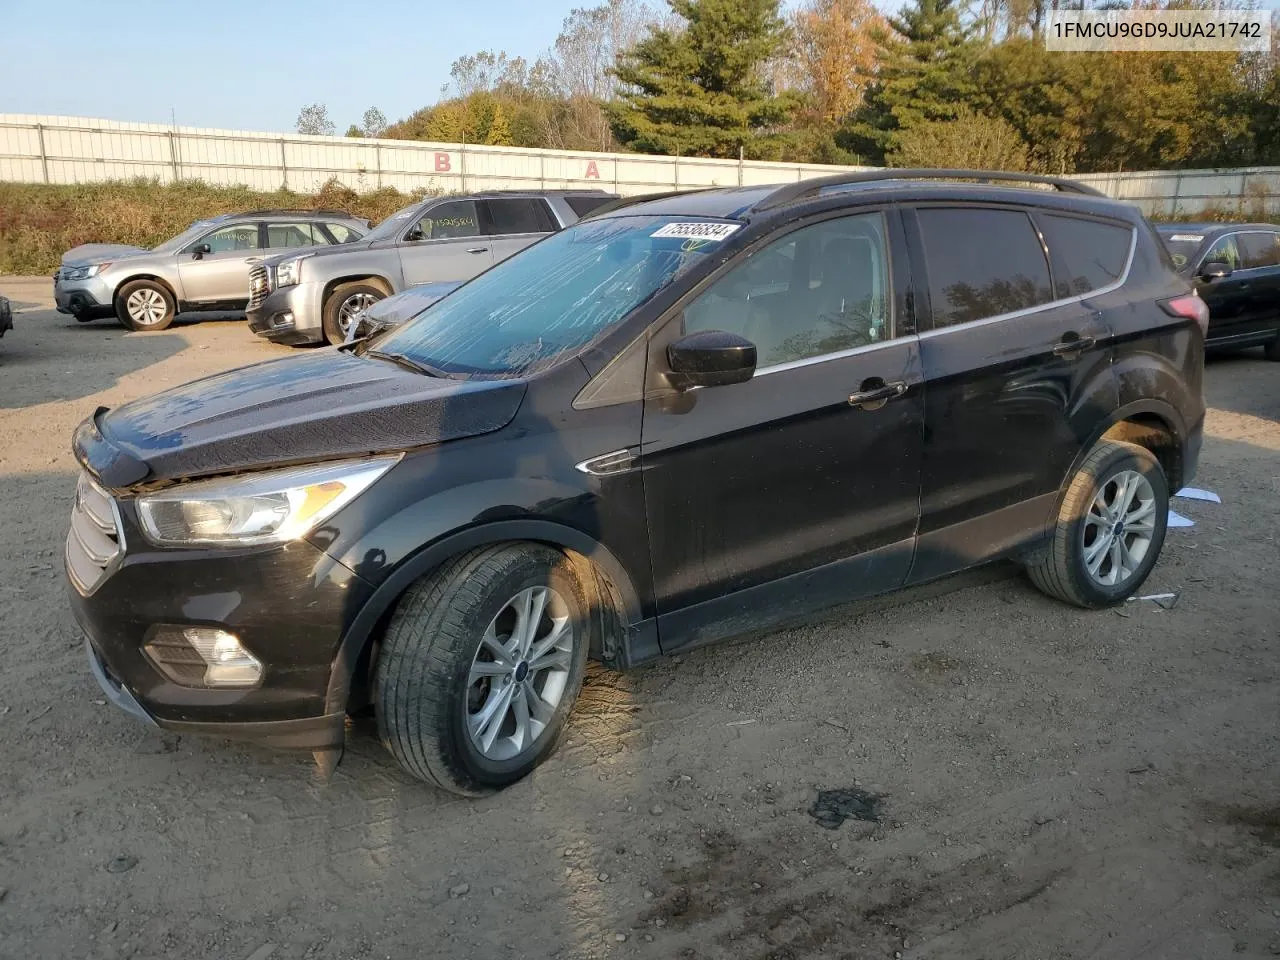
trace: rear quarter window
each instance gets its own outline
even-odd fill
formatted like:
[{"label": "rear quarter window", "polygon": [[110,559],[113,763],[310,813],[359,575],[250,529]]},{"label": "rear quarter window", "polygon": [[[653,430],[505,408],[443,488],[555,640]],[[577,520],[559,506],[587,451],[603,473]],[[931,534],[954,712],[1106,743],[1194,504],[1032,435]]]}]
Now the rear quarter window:
[{"label": "rear quarter window", "polygon": [[925,253],[933,325],[936,329],[1030,308],[1053,300],[1048,264],[1038,235],[1028,215],[1024,211],[981,208],[923,208],[916,211]]},{"label": "rear quarter window", "polygon": [[1132,228],[1069,216],[1053,214],[1037,216],[1054,263],[1056,292],[1059,298],[1078,296],[1111,285],[1122,277],[1128,262],[1133,236]]}]

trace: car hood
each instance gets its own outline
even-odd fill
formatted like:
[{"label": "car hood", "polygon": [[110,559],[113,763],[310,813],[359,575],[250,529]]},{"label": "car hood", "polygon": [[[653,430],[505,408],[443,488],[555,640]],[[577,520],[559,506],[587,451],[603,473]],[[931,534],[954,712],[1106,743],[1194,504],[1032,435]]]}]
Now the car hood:
[{"label": "car hood", "polygon": [[393,247],[395,242],[389,241],[378,241],[357,240],[341,244],[294,249],[284,253],[276,254],[263,258],[263,263],[272,268],[282,262],[302,256],[307,258],[337,256],[350,253],[354,251],[364,251],[372,248]]},{"label": "car hood", "polygon": [[61,259],[62,265],[84,265],[108,260],[113,261],[124,258],[151,254],[150,250],[132,245],[91,243],[78,246],[64,253]]},{"label": "car hood", "polygon": [[363,358],[341,350],[321,350],[220,373],[96,415],[78,429],[75,442],[77,457],[111,487],[246,470],[273,465],[360,456],[410,448],[478,435],[502,428],[515,416],[525,392],[525,381],[464,381],[426,376],[401,369],[388,362]]}]

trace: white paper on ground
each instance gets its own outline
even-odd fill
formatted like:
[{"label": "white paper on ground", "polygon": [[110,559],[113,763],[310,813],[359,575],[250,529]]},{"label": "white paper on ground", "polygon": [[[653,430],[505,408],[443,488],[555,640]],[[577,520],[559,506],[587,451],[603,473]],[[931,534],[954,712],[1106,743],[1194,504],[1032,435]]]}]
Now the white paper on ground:
[{"label": "white paper on ground", "polygon": [[1197,488],[1185,487],[1175,494],[1175,497],[1187,499],[1198,500],[1220,504],[1222,503],[1220,496],[1210,491]]},{"label": "white paper on ground", "polygon": [[1168,528],[1186,528],[1195,526],[1194,521],[1175,512],[1176,511],[1170,510],[1168,516]]},{"label": "white paper on ground", "polygon": [[1135,601],[1148,600],[1154,601],[1172,599],[1178,595],[1174,593],[1161,593],[1157,594],[1126,598],[1131,602]]}]

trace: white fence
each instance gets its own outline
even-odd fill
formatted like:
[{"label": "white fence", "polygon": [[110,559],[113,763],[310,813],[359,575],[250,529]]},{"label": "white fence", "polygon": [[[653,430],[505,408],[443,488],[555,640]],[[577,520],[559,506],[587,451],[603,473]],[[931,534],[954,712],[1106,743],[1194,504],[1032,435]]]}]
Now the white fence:
[{"label": "white fence", "polygon": [[[626,194],[699,187],[768,184],[866,168],[564,151],[375,139],[324,137],[182,127],[51,116],[0,114],[0,181],[72,183],[151,176],[165,182],[189,179],[224,185],[243,184],[266,192],[283,187],[309,193],[332,177],[359,191],[388,186],[407,192],[421,188],[444,192],[490,189],[598,187]],[[1169,216],[1194,215],[1208,207],[1234,209],[1243,214],[1280,217],[1280,168],[1229,169],[1078,175],[1108,195],[1136,203],[1147,213]]]}]

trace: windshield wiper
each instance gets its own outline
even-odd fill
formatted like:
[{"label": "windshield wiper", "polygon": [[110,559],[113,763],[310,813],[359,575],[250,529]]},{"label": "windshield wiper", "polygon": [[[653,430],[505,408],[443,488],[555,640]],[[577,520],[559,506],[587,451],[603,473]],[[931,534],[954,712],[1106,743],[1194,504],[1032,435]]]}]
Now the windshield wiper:
[{"label": "windshield wiper", "polygon": [[444,371],[432,366],[417,361],[401,353],[371,349],[365,351],[363,356],[385,360],[417,373],[432,377],[450,379],[450,375]]}]

